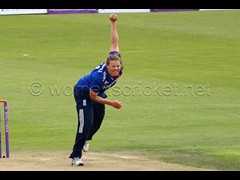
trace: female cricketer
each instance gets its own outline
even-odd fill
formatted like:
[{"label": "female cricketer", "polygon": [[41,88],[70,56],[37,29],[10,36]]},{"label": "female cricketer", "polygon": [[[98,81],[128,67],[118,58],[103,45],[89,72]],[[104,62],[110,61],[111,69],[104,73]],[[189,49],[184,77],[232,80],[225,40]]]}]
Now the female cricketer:
[{"label": "female cricketer", "polygon": [[104,118],[105,112],[105,105],[109,105],[117,109],[122,108],[122,102],[109,100],[108,101],[105,91],[115,85],[118,79],[122,74],[123,66],[121,56],[119,50],[118,40],[119,40],[116,23],[117,23],[117,14],[110,14],[109,17],[111,24],[111,43],[109,55],[106,60],[106,62],[102,63],[94,69],[88,74],[81,78],[74,87],[74,96],[76,104],[76,108],[78,117],[78,123],[76,136],[75,141],[72,152],[69,157],[72,159],[72,166],[83,166],[84,164],[82,160],[82,151],[88,151],[89,146],[89,142],[100,127]]}]

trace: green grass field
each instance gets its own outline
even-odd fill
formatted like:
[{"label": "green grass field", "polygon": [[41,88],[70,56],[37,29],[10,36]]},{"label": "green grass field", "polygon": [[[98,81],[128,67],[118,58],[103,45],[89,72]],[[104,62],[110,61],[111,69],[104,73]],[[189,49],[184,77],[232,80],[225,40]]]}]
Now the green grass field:
[{"label": "green grass field", "polygon": [[[120,50],[122,54],[125,68],[124,73],[115,87],[107,91],[108,98],[122,101],[124,106],[121,111],[107,106],[106,116],[102,126],[91,143],[91,151],[100,152],[134,152],[159,160],[193,166],[221,170],[240,170],[240,72],[240,11],[227,11],[176,12],[156,13],[118,13],[118,26]],[[72,90],[78,79],[90,71],[106,59],[110,46],[110,25],[107,14],[73,14],[71,15],[22,15],[0,16],[0,70],[1,74],[0,99],[7,99],[9,106],[9,116],[10,152],[47,151],[61,150],[66,152],[66,158],[70,154],[74,141],[77,125],[77,117]]]}]

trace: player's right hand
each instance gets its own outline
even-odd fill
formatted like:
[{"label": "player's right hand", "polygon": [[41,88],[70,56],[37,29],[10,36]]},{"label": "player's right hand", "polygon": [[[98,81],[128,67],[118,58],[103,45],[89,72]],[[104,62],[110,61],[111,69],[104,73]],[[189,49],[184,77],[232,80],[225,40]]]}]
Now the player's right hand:
[{"label": "player's right hand", "polygon": [[113,101],[112,104],[113,107],[117,109],[121,109],[122,107],[122,103],[118,101]]}]

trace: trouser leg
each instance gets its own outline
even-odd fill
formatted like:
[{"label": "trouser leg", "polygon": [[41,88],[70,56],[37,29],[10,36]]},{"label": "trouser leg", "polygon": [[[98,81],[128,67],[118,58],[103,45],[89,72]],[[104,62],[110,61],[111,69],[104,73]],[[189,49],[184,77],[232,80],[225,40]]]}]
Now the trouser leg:
[{"label": "trouser leg", "polygon": [[93,113],[92,102],[88,96],[87,95],[83,95],[76,91],[75,89],[74,94],[76,102],[76,107],[78,118],[78,123],[75,141],[75,143],[73,147],[73,150],[69,158],[80,157],[81,159],[82,155],[82,149],[88,136],[90,128],[92,127],[93,121]]},{"label": "trouser leg", "polygon": [[101,103],[94,102],[93,105],[93,124],[88,135],[87,141],[88,140],[92,140],[93,135],[98,131],[101,125],[105,115],[105,105],[103,104],[99,104]]}]

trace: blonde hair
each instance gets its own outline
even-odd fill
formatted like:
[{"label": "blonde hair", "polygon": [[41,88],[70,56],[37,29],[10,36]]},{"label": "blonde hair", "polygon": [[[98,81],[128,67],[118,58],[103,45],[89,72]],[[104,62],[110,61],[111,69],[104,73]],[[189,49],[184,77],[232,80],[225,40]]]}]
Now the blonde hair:
[{"label": "blonde hair", "polygon": [[119,61],[122,67],[121,69],[123,70],[123,65],[122,61],[121,54],[112,54],[108,56],[106,60],[106,65],[109,65],[110,63],[110,61]]}]

